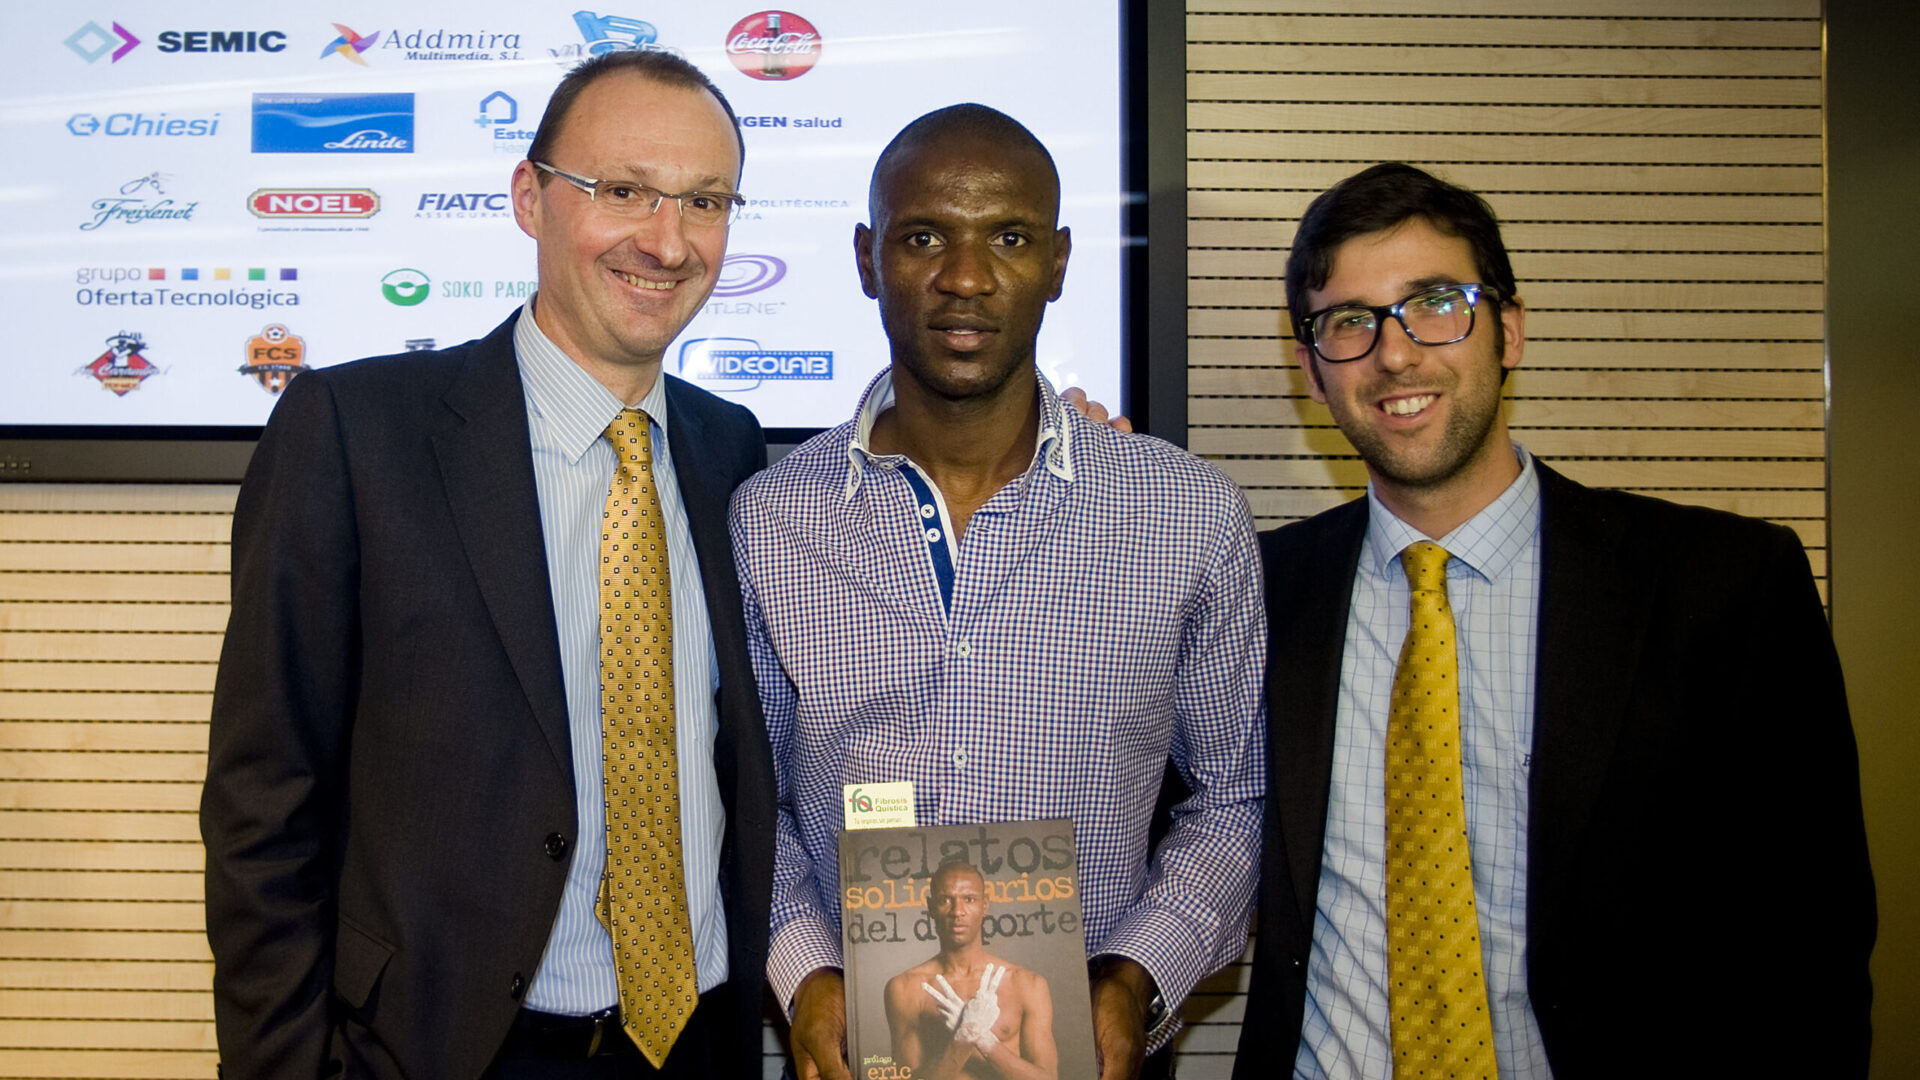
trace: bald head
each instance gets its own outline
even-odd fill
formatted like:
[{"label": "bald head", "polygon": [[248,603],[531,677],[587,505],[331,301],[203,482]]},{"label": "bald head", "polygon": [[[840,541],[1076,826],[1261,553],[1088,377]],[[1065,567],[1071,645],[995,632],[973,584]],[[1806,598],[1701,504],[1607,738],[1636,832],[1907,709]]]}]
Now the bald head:
[{"label": "bald head", "polygon": [[968,145],[987,152],[1016,157],[1031,157],[1043,165],[1045,189],[1035,201],[1044,203],[1057,222],[1060,187],[1058,171],[1048,150],[1024,125],[998,110],[975,103],[962,103],[930,112],[907,124],[882,151],[872,175],[869,193],[869,220],[877,223],[885,217],[888,190],[893,179],[923,149]]}]

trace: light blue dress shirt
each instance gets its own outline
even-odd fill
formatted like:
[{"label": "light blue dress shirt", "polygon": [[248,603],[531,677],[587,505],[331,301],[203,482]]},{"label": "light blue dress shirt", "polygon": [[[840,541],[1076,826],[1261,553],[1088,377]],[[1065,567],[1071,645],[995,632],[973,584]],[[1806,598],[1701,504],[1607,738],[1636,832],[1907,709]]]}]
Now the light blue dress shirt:
[{"label": "light blue dress shirt", "polygon": [[[526,1008],[579,1016],[612,1006],[618,999],[611,940],[594,912],[606,853],[602,754],[598,567],[602,518],[615,467],[615,454],[603,432],[626,405],[568,357],[536,326],[530,299],[515,327],[515,347],[528,410],[534,471],[566,693],[579,830],[561,905],[540,966],[525,998]],[[717,730],[717,666],[699,567],[667,440],[669,419],[662,375],[638,406],[649,418],[656,487],[669,541],[677,750],[684,867],[699,988],[704,993],[728,978],[726,930],[718,879],[725,818],[712,757]]]},{"label": "light blue dress shirt", "polygon": [[[1445,573],[1458,644],[1463,792],[1496,1054],[1502,1080],[1548,1080],[1551,1075],[1526,981],[1527,792],[1533,729],[1539,583],[1539,482],[1529,454],[1516,446],[1522,474],[1489,506],[1437,542],[1451,554]],[[1382,1080],[1391,1074],[1385,872],[1384,747],[1395,671],[1409,621],[1410,590],[1399,553],[1426,536],[1389,512],[1369,487],[1369,523],[1354,583],[1342,663],[1326,827],[1308,977],[1306,1011],[1294,1075],[1309,1080]]]}]

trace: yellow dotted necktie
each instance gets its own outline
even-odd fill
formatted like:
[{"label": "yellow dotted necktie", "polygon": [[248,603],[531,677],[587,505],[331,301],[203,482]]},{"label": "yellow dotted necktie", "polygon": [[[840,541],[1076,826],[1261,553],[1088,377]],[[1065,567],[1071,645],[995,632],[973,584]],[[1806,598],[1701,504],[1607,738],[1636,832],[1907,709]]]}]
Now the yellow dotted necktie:
[{"label": "yellow dotted necktie", "polygon": [[1446,591],[1445,567],[1449,553],[1423,540],[1408,547],[1401,555],[1411,589],[1411,621],[1395,675],[1386,750],[1387,904],[1392,1049],[1395,1079],[1498,1077],[1484,978],[1462,791],[1455,626]]},{"label": "yellow dotted necktie", "polygon": [[628,408],[617,416],[605,433],[616,451],[617,465],[604,512],[601,545],[601,672],[607,860],[597,910],[613,941],[623,1027],[654,1068],[659,1069],[695,1007],[698,991],[683,867],[675,729],[670,582],[666,530],[652,476],[650,432],[646,415]]}]

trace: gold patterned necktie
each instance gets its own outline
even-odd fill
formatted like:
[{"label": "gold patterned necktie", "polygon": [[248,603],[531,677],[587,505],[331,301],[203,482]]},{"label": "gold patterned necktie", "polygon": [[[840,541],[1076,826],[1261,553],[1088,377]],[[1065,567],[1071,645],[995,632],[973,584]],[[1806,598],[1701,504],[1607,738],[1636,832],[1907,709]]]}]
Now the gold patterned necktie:
[{"label": "gold patterned necktie", "polygon": [[698,989],[683,869],[675,731],[671,597],[665,525],[653,479],[650,434],[646,415],[626,408],[606,431],[618,459],[605,510],[601,542],[600,623],[604,791],[607,856],[597,914],[612,936],[623,1028],[653,1066],[659,1069],[695,1007]]},{"label": "gold patterned necktie", "polygon": [[1395,1080],[1422,1078],[1495,1078],[1497,1070],[1482,962],[1463,797],[1455,624],[1446,591],[1445,567],[1450,555],[1437,545],[1421,540],[1401,553],[1411,590],[1411,621],[1395,674],[1386,749],[1387,907],[1392,1048]]}]

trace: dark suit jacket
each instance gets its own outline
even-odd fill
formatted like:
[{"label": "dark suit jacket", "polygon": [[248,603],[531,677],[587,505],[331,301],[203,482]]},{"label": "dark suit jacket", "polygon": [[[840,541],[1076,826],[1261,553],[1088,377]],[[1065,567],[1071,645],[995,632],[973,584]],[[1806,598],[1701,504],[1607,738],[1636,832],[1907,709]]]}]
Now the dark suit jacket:
[{"label": "dark suit jacket", "polygon": [[[577,836],[568,724],[524,404],[509,319],[486,338],[443,351],[379,358],[306,373],[290,385],[267,427],[241,489],[233,529],[233,608],[216,684],[202,822],[217,1024],[226,1080],[294,1080],[324,1076],[476,1079],[501,1045],[549,938],[572,852],[601,838]],[[737,1014],[719,1029],[747,1072],[756,1071],[771,883],[774,789],[771,760],[746,647],[725,512],[734,487],[765,463],[764,437],[748,411],[667,376],[672,456],[699,560],[721,677],[716,765],[728,822],[721,869]]]},{"label": "dark suit jacket", "polygon": [[[1752,519],[1577,485],[1538,463],[1542,501],[1542,567],[1534,738],[1529,787],[1527,958],[1528,987],[1555,1077],[1863,1075],[1870,1041],[1868,960],[1876,925],[1854,746],[1839,665],[1803,550],[1792,531]],[[1345,627],[1368,514],[1365,499],[1261,535],[1270,621],[1269,772],[1256,962],[1234,1076],[1263,1078],[1287,1072],[1299,1045],[1322,853]]]}]

